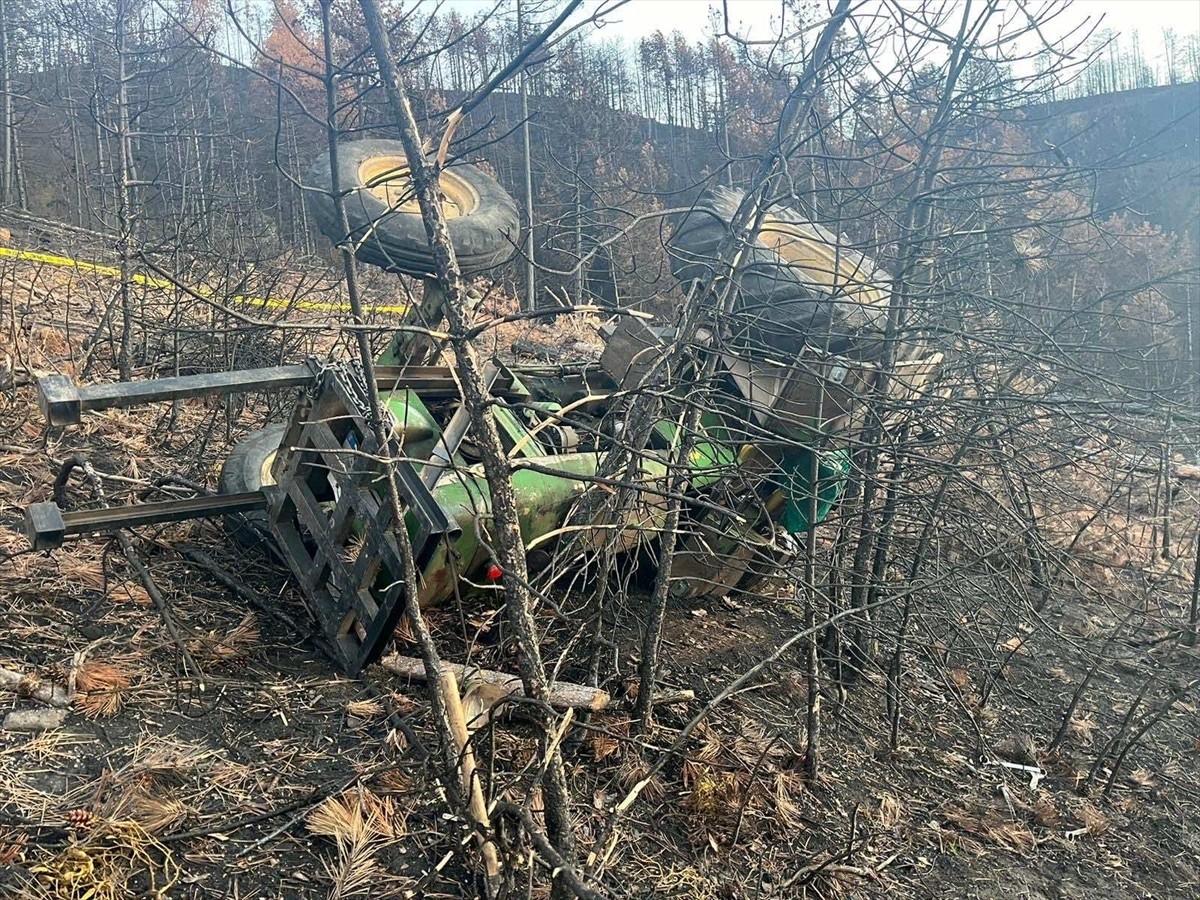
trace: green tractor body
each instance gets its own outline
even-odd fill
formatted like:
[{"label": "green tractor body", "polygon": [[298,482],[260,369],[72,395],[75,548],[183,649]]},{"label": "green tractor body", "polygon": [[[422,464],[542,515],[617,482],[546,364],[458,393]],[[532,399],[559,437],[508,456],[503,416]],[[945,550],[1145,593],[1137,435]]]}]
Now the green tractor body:
[{"label": "green tractor body", "polygon": [[[846,484],[854,441],[868,420],[882,428],[912,408],[941,359],[918,343],[899,342],[888,323],[889,284],[886,275],[839,237],[776,206],[746,246],[731,303],[701,315],[701,326],[685,336],[626,312],[601,330],[606,345],[598,362],[536,367],[493,360],[485,372],[491,416],[505,446],[529,571],[572,572],[573,561],[641,554],[659,540],[671,492],[684,495],[669,588],[676,597],[719,596],[775,574],[782,535],[803,533],[826,518]],[[405,599],[400,529],[409,534],[422,606],[497,583],[491,492],[452,371],[430,364],[442,351],[428,337],[441,315],[431,256],[399,144],[373,140],[345,144],[336,192],[325,157],[310,172],[314,220],[337,245],[350,240],[362,261],[427,280],[426,299],[401,326],[370,383],[354,364],[334,361],[80,388],[61,375],[41,380],[42,408],[54,425],[78,422],[83,411],[212,393],[304,386],[288,424],[256,433],[233,449],[221,471],[222,496],[94,511],[64,511],[48,501],[28,508],[25,527],[35,548],[50,548],[75,533],[213,515],[241,515],[276,546],[299,583],[342,667],[353,675],[382,652],[399,620]],[[509,253],[518,219],[515,205],[490,177],[471,166],[455,166],[442,185],[458,185],[449,236],[465,272],[487,270]],[[705,192],[675,226],[669,248],[674,273],[690,291],[727,274],[715,267],[741,196],[719,188]],[[693,400],[706,405],[695,432],[684,436],[679,426]],[[381,431],[370,423],[371,393],[376,391],[389,418]],[[348,189],[349,236],[333,198]],[[400,521],[389,498],[393,486],[400,496]]]}]

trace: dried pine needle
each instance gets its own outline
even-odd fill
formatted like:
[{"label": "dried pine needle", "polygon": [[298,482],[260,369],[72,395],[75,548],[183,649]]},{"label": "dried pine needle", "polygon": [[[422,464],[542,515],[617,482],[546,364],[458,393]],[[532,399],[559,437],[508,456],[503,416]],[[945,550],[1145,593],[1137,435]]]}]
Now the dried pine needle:
[{"label": "dried pine needle", "polygon": [[87,660],[79,668],[76,674],[77,697],[76,702],[81,712],[90,717],[106,717],[116,715],[123,705],[125,693],[133,682],[130,673],[122,666],[100,660]]}]

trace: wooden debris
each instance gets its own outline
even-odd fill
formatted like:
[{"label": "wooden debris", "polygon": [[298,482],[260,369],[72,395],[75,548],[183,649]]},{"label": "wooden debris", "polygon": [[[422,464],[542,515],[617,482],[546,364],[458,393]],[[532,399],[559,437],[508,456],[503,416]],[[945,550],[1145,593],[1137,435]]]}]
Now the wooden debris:
[{"label": "wooden debris", "polygon": [[[494,702],[509,696],[524,697],[523,684],[518,676],[497,671],[450,663],[442,663],[466,688],[475,682],[481,682],[501,689],[503,693],[488,691],[488,695]],[[610,706],[611,698],[608,693],[600,689],[568,682],[556,681],[550,685],[546,700],[554,707],[600,710]],[[416,680],[425,681],[424,665],[420,659],[393,654],[380,660],[379,665],[389,672]]]},{"label": "wooden debris", "polygon": [[3,729],[8,731],[33,732],[54,729],[62,726],[68,714],[68,710],[64,708],[38,708],[32,709],[15,710],[7,714],[3,722]]},{"label": "wooden debris", "polygon": [[55,707],[68,707],[73,699],[71,693],[65,688],[52,682],[42,680],[32,675],[25,675],[0,666],[0,688],[15,692]]},{"label": "wooden debris", "polygon": [[[500,862],[496,846],[487,836],[491,831],[490,815],[483,793],[470,740],[470,735],[454,669],[462,667],[442,662],[438,678],[441,694],[446,701],[448,714],[456,746],[462,790],[467,799],[470,816],[479,827],[477,837],[484,866],[490,896],[497,896],[500,886]],[[423,675],[424,669],[420,660],[413,660]]]}]

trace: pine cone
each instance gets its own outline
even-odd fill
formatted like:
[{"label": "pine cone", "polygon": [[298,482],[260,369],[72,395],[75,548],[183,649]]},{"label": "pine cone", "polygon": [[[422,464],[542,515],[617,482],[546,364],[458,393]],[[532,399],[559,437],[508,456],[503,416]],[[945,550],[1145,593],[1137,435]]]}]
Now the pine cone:
[{"label": "pine cone", "polygon": [[98,820],[97,816],[89,810],[83,809],[76,809],[67,812],[64,816],[64,820],[69,827],[79,830],[89,830],[95,826]]}]

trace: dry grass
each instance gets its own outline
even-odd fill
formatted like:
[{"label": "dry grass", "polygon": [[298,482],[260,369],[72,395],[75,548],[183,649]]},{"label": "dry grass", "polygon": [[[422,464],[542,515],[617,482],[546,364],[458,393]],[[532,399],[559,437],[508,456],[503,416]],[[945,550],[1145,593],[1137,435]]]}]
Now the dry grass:
[{"label": "dry grass", "polygon": [[1007,820],[999,810],[989,809],[977,811],[969,811],[963,808],[951,807],[942,812],[943,820],[967,837],[960,839],[963,846],[975,853],[984,852],[980,842],[987,842],[1016,853],[1026,853],[1035,846],[1036,840],[1029,828],[1020,823]]},{"label": "dry grass", "polygon": [[0,866],[6,866],[23,861],[29,844],[29,834],[14,830],[0,830]]},{"label": "dry grass", "polygon": [[894,828],[903,818],[903,808],[900,800],[891,794],[884,794],[879,800],[879,804],[876,816],[880,827],[884,829]]},{"label": "dry grass", "polygon": [[365,722],[375,721],[383,717],[386,712],[381,701],[374,699],[351,700],[346,706],[347,717],[351,720],[361,720]]},{"label": "dry grass", "polygon": [[1042,828],[1056,828],[1062,823],[1062,815],[1052,799],[1044,795],[1035,799],[1031,809],[1033,820]]},{"label": "dry grass", "polygon": [[247,613],[235,626],[222,632],[212,631],[189,642],[189,649],[198,660],[205,660],[213,662],[226,662],[245,659],[253,653],[261,643],[261,634],[255,613]]},{"label": "dry grass", "polygon": [[28,870],[35,880],[28,889],[29,900],[60,900],[64,898],[83,900],[117,900],[133,896],[165,897],[179,880],[181,869],[171,850],[135,821],[103,821],[83,839],[70,845],[49,859],[30,866]]},{"label": "dry grass", "polygon": [[657,774],[652,774],[652,766],[639,756],[635,754],[629,754],[622,763],[616,774],[618,784],[623,788],[628,791],[645,781],[645,785],[641,789],[641,795],[648,803],[657,803],[664,797],[667,787],[662,777]]},{"label": "dry grass", "polygon": [[177,797],[152,793],[156,788],[152,782],[138,786],[121,796],[113,805],[106,817],[119,820],[127,820],[135,822],[148,833],[157,835],[167,833],[186,819],[189,814],[189,806]]},{"label": "dry grass", "polygon": [[1078,815],[1089,835],[1096,837],[1106,834],[1112,826],[1110,818],[1091,803],[1084,803],[1079,808]]}]

